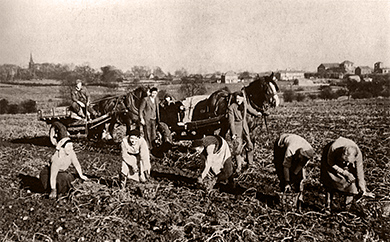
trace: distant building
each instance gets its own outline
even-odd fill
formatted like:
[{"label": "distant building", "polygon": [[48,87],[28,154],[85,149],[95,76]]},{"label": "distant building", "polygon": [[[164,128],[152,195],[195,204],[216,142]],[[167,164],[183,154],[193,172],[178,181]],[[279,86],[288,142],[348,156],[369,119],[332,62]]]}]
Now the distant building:
[{"label": "distant building", "polygon": [[339,79],[344,77],[344,75],[350,74],[354,74],[355,70],[354,63],[347,60],[341,63],[324,63],[320,64],[317,68],[317,72],[320,77],[327,78],[335,78]]},{"label": "distant building", "polygon": [[340,64],[340,68],[343,74],[354,74],[355,72],[355,70],[354,63],[347,60],[341,63]]},{"label": "distant building", "polygon": [[374,65],[374,73],[381,74],[385,74],[390,73],[390,68],[384,67],[382,62],[376,62]]},{"label": "distant building", "polygon": [[222,74],[221,81],[223,83],[238,83],[238,76],[235,72],[231,71],[226,72],[223,76]]},{"label": "distant building", "polygon": [[296,71],[288,70],[284,70],[282,71],[277,71],[275,74],[276,78],[279,80],[288,81],[290,80],[303,79],[305,78],[305,74],[304,71]]},{"label": "distant building", "polygon": [[355,70],[355,74],[361,76],[367,75],[372,73],[372,69],[368,66],[358,66]]}]

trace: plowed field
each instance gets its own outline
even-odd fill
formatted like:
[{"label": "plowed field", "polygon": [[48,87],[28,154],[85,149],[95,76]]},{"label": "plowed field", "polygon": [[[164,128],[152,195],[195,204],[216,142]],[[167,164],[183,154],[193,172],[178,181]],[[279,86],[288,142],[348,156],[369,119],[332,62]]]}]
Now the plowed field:
[{"label": "plowed field", "polygon": [[[271,111],[268,120],[268,133],[264,125],[256,128],[253,133],[255,144],[255,165],[245,170],[236,180],[240,184],[236,188],[220,185],[207,195],[195,182],[202,169],[202,163],[187,150],[188,142],[177,143],[175,147],[162,158],[152,159],[152,179],[144,184],[128,182],[126,189],[119,189],[117,176],[121,165],[119,138],[114,142],[105,143],[78,139],[75,144],[75,149],[85,174],[92,179],[86,182],[76,179],[68,196],[53,201],[41,193],[37,177],[40,171],[48,162],[54,150],[46,136],[49,127],[35,120],[34,115],[14,115],[0,116],[0,226],[0,241],[7,241],[390,241],[390,219],[388,214],[390,207],[390,122],[389,99],[371,99],[356,101],[324,101],[301,103],[290,103]],[[319,181],[320,158],[323,146],[340,135],[354,140],[362,150],[364,158],[365,176],[369,190],[377,194],[375,199],[359,198],[349,212],[340,209],[340,197],[336,197],[334,212],[328,214],[324,213],[325,193]],[[295,133],[307,139],[316,151],[315,159],[308,166],[309,178],[306,184],[305,203],[301,213],[294,212],[280,202],[278,183],[272,160],[272,146],[275,139],[280,133]],[[73,167],[70,172],[76,173]]]}]

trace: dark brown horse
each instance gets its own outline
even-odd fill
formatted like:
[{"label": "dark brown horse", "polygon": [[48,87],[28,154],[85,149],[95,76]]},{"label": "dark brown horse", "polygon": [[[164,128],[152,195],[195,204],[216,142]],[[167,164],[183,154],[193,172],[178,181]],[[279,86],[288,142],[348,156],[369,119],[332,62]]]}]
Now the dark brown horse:
[{"label": "dark brown horse", "polygon": [[142,99],[147,96],[147,88],[142,86],[129,92],[125,95],[113,96],[105,96],[102,100],[98,102],[98,108],[101,115],[106,114],[110,114],[111,120],[108,129],[109,134],[113,137],[114,125],[118,123],[126,126],[126,130],[130,131],[132,124],[139,128],[139,110],[140,104]]},{"label": "dark brown horse", "polygon": [[[277,95],[278,87],[274,80],[274,75],[273,73],[269,76],[261,77],[257,76],[254,81],[247,86],[242,88],[242,90],[245,94],[248,103],[256,110],[263,113],[270,107],[275,107],[279,105],[279,100]],[[225,136],[228,129],[227,109],[232,100],[231,101],[233,95],[228,90],[222,89],[211,94],[209,98],[201,101],[195,106],[192,118],[192,121],[203,120],[216,117],[221,117],[221,122],[220,129],[221,127],[220,135]],[[204,129],[200,131],[204,134],[213,134],[215,130],[215,127],[208,129]],[[250,123],[248,122],[250,130],[254,128]]]}]

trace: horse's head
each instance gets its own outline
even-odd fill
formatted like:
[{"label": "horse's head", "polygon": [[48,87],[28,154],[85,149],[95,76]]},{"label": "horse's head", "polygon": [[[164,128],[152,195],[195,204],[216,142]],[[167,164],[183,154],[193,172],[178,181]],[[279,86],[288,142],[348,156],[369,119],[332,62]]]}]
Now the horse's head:
[{"label": "horse's head", "polygon": [[276,83],[276,78],[274,75],[274,73],[273,72],[270,76],[266,76],[264,86],[265,84],[265,93],[266,101],[271,104],[272,107],[276,107],[279,106],[280,102],[277,93],[279,90],[279,88],[277,84]]},{"label": "horse's head", "polygon": [[245,91],[247,94],[250,103],[257,109],[262,109],[267,103],[272,107],[277,107],[279,104],[279,99],[277,95],[277,92],[279,89],[275,81],[276,79],[273,73],[269,76],[261,77],[256,77],[255,81],[251,82],[249,86],[245,87]]},{"label": "horse's head", "polygon": [[144,86],[140,86],[135,89],[136,90],[131,91],[133,94],[137,99],[141,99],[147,96],[148,96],[148,88]]}]

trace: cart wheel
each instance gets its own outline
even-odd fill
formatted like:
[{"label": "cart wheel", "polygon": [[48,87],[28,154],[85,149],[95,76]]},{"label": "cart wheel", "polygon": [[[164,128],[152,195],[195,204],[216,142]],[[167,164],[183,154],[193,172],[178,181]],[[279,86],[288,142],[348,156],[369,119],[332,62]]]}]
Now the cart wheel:
[{"label": "cart wheel", "polygon": [[67,132],[67,130],[65,126],[61,123],[56,121],[57,122],[54,122],[50,128],[49,133],[49,138],[51,143],[55,146],[56,146],[60,139],[61,139],[60,134],[63,134]]},{"label": "cart wheel", "polygon": [[96,128],[91,130],[89,130],[87,137],[90,141],[90,139],[95,139],[100,140],[102,138],[102,134],[104,129],[104,125],[101,125]]}]

